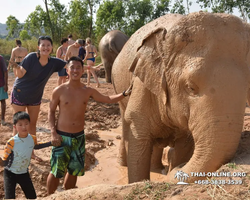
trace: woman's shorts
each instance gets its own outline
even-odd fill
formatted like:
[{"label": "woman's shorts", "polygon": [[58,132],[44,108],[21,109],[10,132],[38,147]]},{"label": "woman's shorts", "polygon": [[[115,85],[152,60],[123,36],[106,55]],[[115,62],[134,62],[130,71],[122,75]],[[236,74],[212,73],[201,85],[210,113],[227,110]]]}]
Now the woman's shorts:
[{"label": "woman's shorts", "polygon": [[15,98],[13,92],[11,92],[11,104],[14,104],[20,106],[37,106],[41,104],[41,101],[37,103],[32,104],[28,104],[20,102],[20,101]]}]

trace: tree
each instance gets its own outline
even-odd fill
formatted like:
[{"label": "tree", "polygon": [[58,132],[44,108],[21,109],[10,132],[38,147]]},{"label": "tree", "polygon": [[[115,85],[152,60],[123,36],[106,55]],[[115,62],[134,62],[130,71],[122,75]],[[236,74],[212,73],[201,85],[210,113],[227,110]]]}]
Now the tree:
[{"label": "tree", "polygon": [[142,1],[134,0],[128,0],[130,1],[126,1],[127,6],[126,17],[127,25],[125,28],[125,33],[130,36],[131,35],[137,30],[144,25],[149,22],[152,21],[151,13],[153,13],[153,6],[150,0],[140,0]]},{"label": "tree", "polygon": [[242,19],[245,21],[249,21],[250,17],[250,3],[249,1],[241,0],[197,0],[197,3],[199,3],[202,9],[203,8],[211,8],[212,12],[217,13],[228,13],[232,14],[234,10],[234,9],[238,10],[241,15]]},{"label": "tree", "polygon": [[19,20],[17,20],[14,16],[10,15],[7,19],[6,23],[8,32],[7,39],[12,38],[17,38],[19,35],[19,33],[23,27],[19,22]]},{"label": "tree", "polygon": [[186,0],[186,6],[185,3],[184,4],[183,0],[175,0],[171,10],[170,12],[172,13],[185,14],[189,14],[189,8],[192,4],[192,1]]},{"label": "tree", "polygon": [[87,3],[89,10],[90,18],[89,33],[89,37],[92,37],[93,27],[93,15],[95,12],[94,8],[95,8],[96,5],[100,3],[100,0],[86,0],[87,2]]},{"label": "tree", "polygon": [[154,7],[154,11],[153,14],[152,19],[155,19],[166,14],[170,11],[169,6],[170,8],[170,0],[155,0],[154,4],[153,2]]},{"label": "tree", "polygon": [[74,36],[77,38],[85,38],[88,36],[91,20],[88,16],[87,6],[84,2],[83,0],[74,0],[70,2],[69,10],[68,12],[69,22],[67,26],[67,29],[69,33],[74,33]]},{"label": "tree", "polygon": [[[50,29],[54,41],[59,42],[63,36],[66,32],[67,20],[66,16],[67,12],[65,5],[60,4],[59,0],[51,0],[50,6],[49,9],[49,17],[47,13],[47,18],[46,18],[49,25],[51,24],[53,27],[53,28],[51,27],[47,30],[49,31]],[[49,27],[46,26],[48,29]]]},{"label": "tree", "polygon": [[26,20],[25,27],[26,30],[33,36],[37,37],[44,34],[49,35],[52,37],[53,41],[58,42],[59,42],[61,38],[65,33],[66,26],[67,22],[66,14],[66,10],[65,6],[60,4],[58,0],[44,0],[46,11],[43,10],[41,6],[37,6],[34,12],[31,13]]},{"label": "tree", "polygon": [[19,35],[19,38],[22,40],[27,40],[31,39],[30,35],[29,35],[27,30],[22,30]]},{"label": "tree", "polygon": [[116,0],[112,1],[108,0],[101,4],[97,12],[96,23],[96,32],[98,40],[99,40],[108,32],[116,29],[125,32],[124,30],[125,20],[124,22],[125,13],[125,9],[122,0]]},{"label": "tree", "polygon": [[26,20],[25,21],[24,29],[28,31],[31,36],[39,37],[41,35],[45,34],[45,27],[44,23],[46,16],[46,14],[40,5],[38,6],[37,6],[34,12],[30,13]]}]

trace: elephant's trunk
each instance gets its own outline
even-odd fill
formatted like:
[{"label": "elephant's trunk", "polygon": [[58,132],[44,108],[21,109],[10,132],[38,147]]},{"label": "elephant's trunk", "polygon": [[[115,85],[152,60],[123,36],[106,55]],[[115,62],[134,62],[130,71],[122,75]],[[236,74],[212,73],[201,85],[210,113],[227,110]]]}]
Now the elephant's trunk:
[{"label": "elephant's trunk", "polygon": [[[207,125],[201,126],[197,125],[193,133],[195,146],[193,155],[187,164],[180,169],[178,169],[188,174],[189,174],[188,182],[193,183],[195,180],[205,178],[203,177],[199,177],[191,176],[191,172],[204,172],[204,173],[217,171],[216,170],[231,159],[235,153],[237,149],[241,135],[241,132],[243,124],[243,114],[233,115],[223,115],[220,117],[204,120]],[[171,178],[175,176],[176,168],[171,172]],[[175,182],[178,180],[174,180]]]}]

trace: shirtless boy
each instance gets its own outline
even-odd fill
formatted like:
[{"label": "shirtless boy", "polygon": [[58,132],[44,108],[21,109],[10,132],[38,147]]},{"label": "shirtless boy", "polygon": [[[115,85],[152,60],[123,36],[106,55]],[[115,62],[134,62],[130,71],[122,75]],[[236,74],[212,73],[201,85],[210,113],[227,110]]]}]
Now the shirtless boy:
[{"label": "shirtless boy", "polygon": [[[28,53],[28,50],[26,48],[22,47],[22,44],[20,40],[16,40],[16,43],[17,47],[13,48],[12,51],[10,61],[15,62],[18,64],[20,64],[24,58]],[[11,63],[9,63],[8,68],[9,71],[10,67]]]},{"label": "shirtless boy", "polygon": [[[88,87],[80,81],[80,79],[84,71],[82,60],[78,57],[71,57],[68,61],[67,67],[66,69],[69,76],[69,81],[55,88],[52,94],[52,98],[50,103],[49,118],[49,123],[51,130],[51,138],[52,144],[57,147],[52,147],[51,164],[51,172],[48,177],[47,182],[47,188],[48,194],[54,193],[57,188],[59,183],[59,179],[65,175],[64,182],[64,188],[67,189],[75,188],[77,176],[84,176],[85,142],[84,128],[85,122],[85,113],[88,101],[91,98],[99,102],[108,103],[115,103],[121,100],[126,96],[131,93],[132,86],[127,90],[122,93],[110,96],[104,96],[95,89]],[[55,113],[58,105],[59,107],[59,115],[56,123]],[[65,176],[66,169],[67,171]]]},{"label": "shirtless boy", "polygon": [[84,41],[81,39],[77,39],[75,43],[69,46],[68,45],[67,51],[65,57],[65,61],[69,60],[70,58],[74,56],[77,57],[79,54],[79,48],[84,45]]}]

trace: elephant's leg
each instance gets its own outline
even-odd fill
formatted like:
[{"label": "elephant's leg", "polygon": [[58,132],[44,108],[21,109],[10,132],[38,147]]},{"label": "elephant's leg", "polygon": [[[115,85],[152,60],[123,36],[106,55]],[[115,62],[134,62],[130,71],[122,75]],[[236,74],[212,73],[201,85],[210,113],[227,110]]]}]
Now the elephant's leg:
[{"label": "elephant's leg", "polygon": [[147,139],[136,138],[133,134],[130,134],[128,146],[128,158],[127,156],[128,164],[128,175],[129,183],[131,183],[146,180],[150,180],[150,168],[151,156],[153,148],[153,145],[151,140]]},{"label": "elephant's leg", "polygon": [[127,160],[128,144],[128,140],[127,138],[130,131],[131,133],[130,127],[129,129],[129,125],[124,119],[123,114],[121,114],[122,116],[122,136],[119,149],[118,159],[118,163],[122,166],[127,166]]},{"label": "elephant's leg", "polygon": [[189,138],[183,137],[176,140],[175,143],[174,147],[168,149],[167,157],[168,161],[167,162],[169,165],[168,172],[169,172],[174,168],[179,165],[183,164],[189,161],[193,153],[194,149],[194,143],[192,138]]},{"label": "elephant's leg", "polygon": [[154,127],[151,126],[151,121],[152,114],[150,109],[146,109],[151,102],[150,96],[150,92],[145,88],[140,80],[136,78],[134,81],[133,90],[130,97],[129,96],[129,101],[127,105],[124,117],[127,122],[130,123],[130,131],[124,135],[128,135],[128,156],[127,158],[129,183],[141,181],[145,180],[150,178],[150,169],[151,157],[153,149],[153,141],[151,137],[152,132],[154,132]]}]

